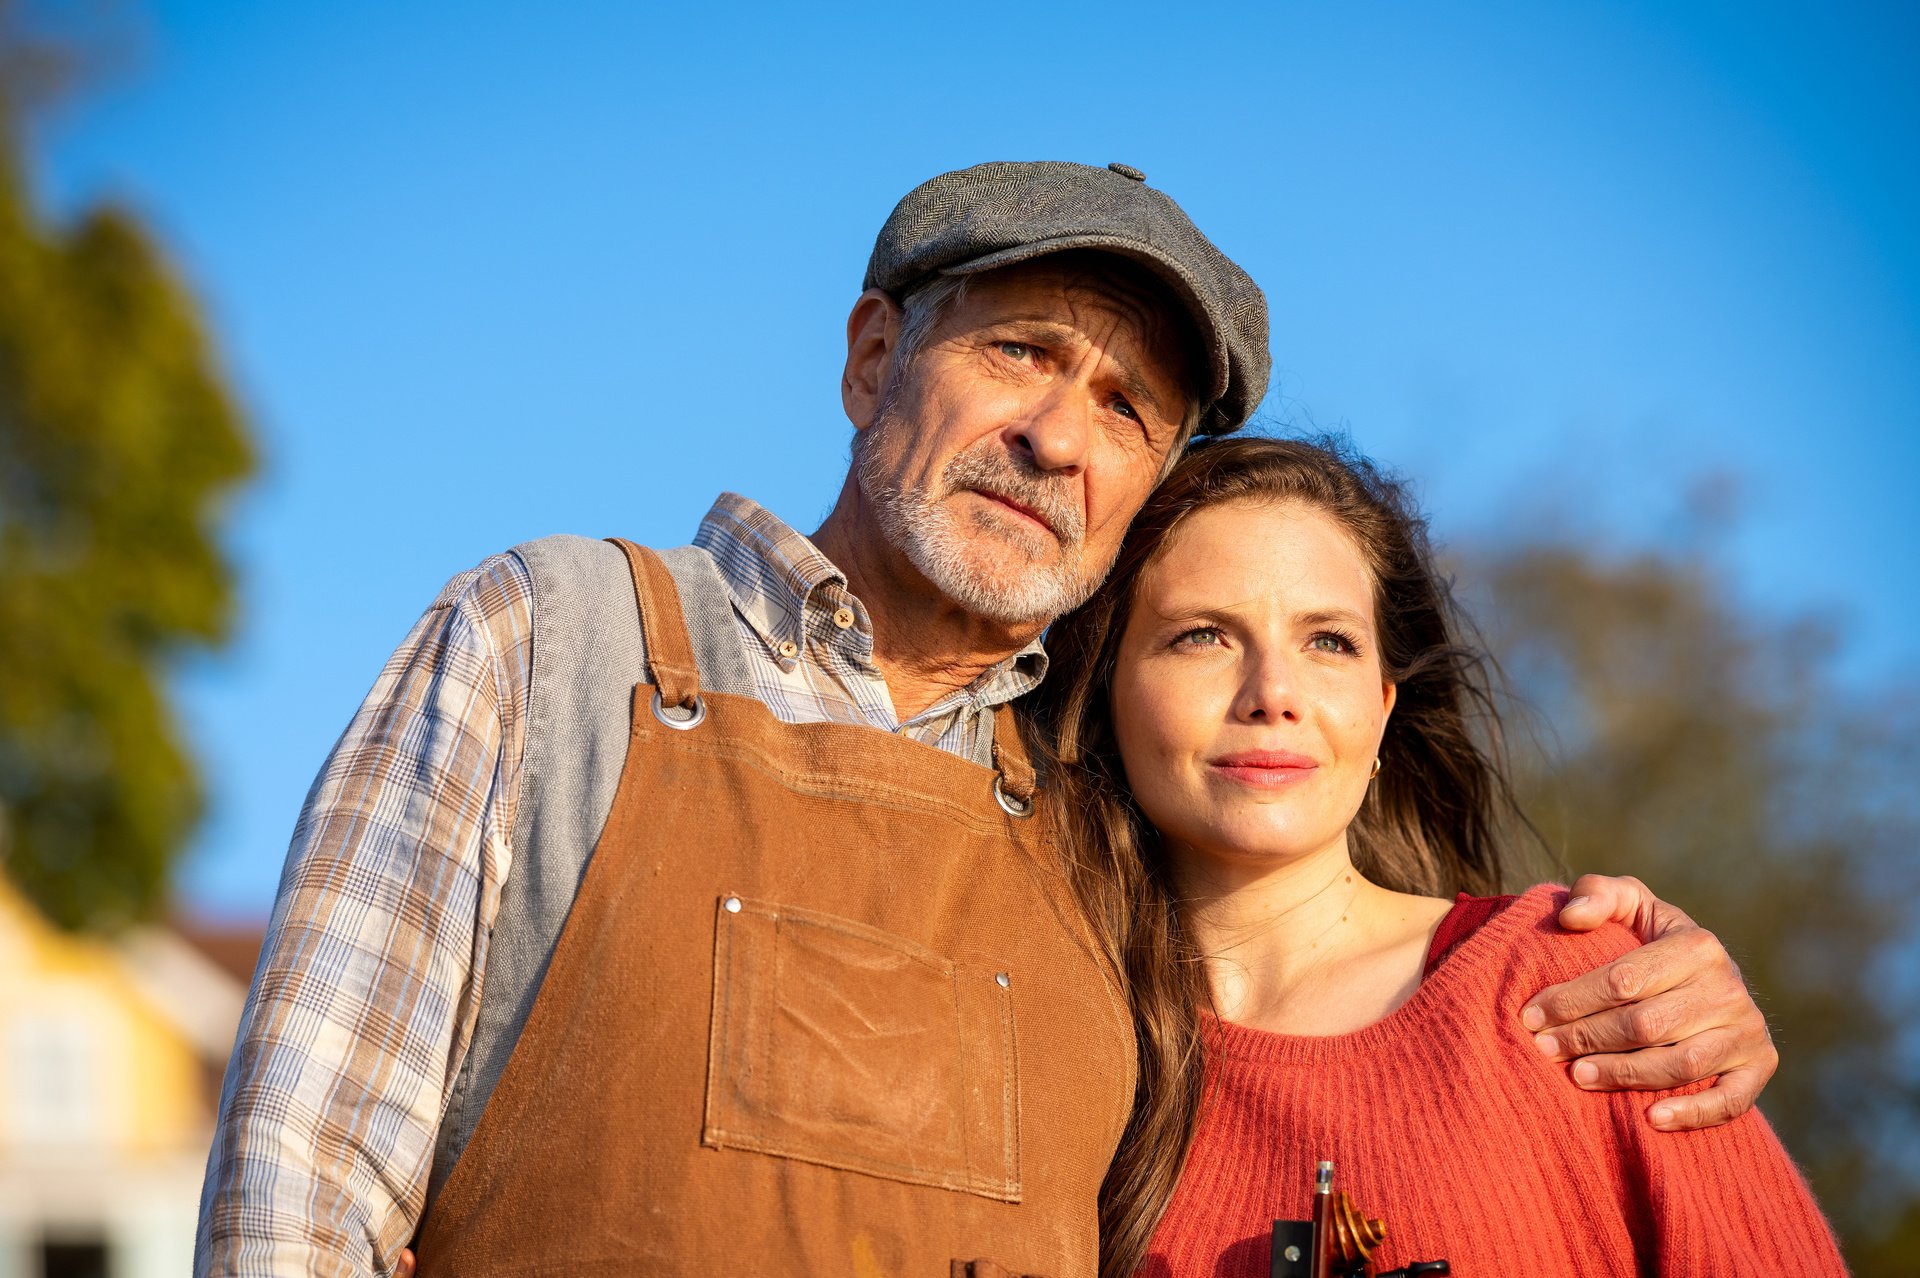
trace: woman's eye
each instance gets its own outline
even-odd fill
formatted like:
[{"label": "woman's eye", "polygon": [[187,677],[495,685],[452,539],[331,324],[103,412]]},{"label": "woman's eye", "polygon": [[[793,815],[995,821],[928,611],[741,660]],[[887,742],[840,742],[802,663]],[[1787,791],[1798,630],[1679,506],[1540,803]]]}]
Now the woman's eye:
[{"label": "woman's eye", "polygon": [[1215,627],[1200,627],[1183,633],[1176,637],[1175,644],[1181,646],[1204,647],[1219,646],[1223,639],[1221,632]]},{"label": "woman's eye", "polygon": [[1348,637],[1332,632],[1322,632],[1313,636],[1308,643],[1311,650],[1336,654],[1344,654],[1356,651],[1354,643]]},{"label": "woman's eye", "polygon": [[1133,420],[1139,420],[1138,414],[1130,403],[1122,398],[1117,398],[1112,402],[1115,411]]}]

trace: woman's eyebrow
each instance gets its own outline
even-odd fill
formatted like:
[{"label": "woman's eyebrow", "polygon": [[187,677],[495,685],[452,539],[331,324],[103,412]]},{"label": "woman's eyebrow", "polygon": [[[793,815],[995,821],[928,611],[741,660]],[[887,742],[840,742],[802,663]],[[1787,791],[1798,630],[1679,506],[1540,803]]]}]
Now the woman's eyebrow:
[{"label": "woman's eyebrow", "polygon": [[1258,598],[1227,602],[1214,599],[1176,599],[1163,607],[1157,606],[1151,610],[1162,620],[1169,622],[1182,622],[1196,620],[1232,620],[1259,608]]},{"label": "woman's eyebrow", "polygon": [[1372,626],[1371,618],[1346,608],[1317,609],[1316,610],[1296,615],[1296,623],[1302,625],[1343,624],[1357,628],[1370,630]]}]

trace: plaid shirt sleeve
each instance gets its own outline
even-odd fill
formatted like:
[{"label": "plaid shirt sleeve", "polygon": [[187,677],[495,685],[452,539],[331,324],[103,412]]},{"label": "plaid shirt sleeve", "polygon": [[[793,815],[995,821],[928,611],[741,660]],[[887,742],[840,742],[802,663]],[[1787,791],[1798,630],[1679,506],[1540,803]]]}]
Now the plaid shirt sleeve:
[{"label": "plaid shirt sleeve", "polygon": [[320,771],[298,820],[263,950],[224,1082],[199,1219],[195,1275],[361,1275],[386,1272],[415,1230],[423,1205],[436,1131],[475,1024],[488,939],[511,858],[510,841],[531,660],[531,580],[519,558],[496,556],[450,582],[399,647]]}]

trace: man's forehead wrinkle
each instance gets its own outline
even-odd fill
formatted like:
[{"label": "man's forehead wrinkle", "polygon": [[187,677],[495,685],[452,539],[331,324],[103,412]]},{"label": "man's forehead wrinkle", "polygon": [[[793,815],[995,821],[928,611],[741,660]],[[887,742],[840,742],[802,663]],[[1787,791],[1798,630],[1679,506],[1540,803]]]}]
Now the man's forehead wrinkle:
[{"label": "man's forehead wrinkle", "polygon": [[1078,271],[1064,278],[1064,290],[1069,294],[1091,294],[1100,304],[1125,316],[1144,341],[1152,345],[1166,344],[1177,347],[1186,327],[1187,313],[1184,307],[1160,285],[1149,286],[1124,274],[1107,275]]},{"label": "man's forehead wrinkle", "polygon": [[1143,341],[1154,342],[1161,339],[1183,313],[1174,299],[1161,296],[1120,273],[1107,274],[1078,267],[1067,268],[1043,262],[1007,269],[1006,283],[1063,301],[1074,313],[1087,304],[1112,312],[1127,322]]},{"label": "man's forehead wrinkle", "polygon": [[1096,327],[1091,321],[1078,324],[1082,331],[1089,331],[1114,364],[1129,398],[1146,405],[1162,416],[1174,416],[1162,393],[1155,391],[1141,364],[1150,361],[1164,365],[1166,380],[1178,391],[1184,378],[1170,340],[1166,319],[1156,308],[1115,305],[1116,299],[1106,290],[1092,289],[1089,308],[1095,317],[1103,313],[1110,318]]},{"label": "man's forehead wrinkle", "polygon": [[1083,308],[1106,312],[1119,321],[1145,351],[1167,356],[1178,350],[1177,323],[1156,300],[1142,291],[1126,287],[1118,282],[1083,277],[1066,281],[1061,291],[1076,314]]}]

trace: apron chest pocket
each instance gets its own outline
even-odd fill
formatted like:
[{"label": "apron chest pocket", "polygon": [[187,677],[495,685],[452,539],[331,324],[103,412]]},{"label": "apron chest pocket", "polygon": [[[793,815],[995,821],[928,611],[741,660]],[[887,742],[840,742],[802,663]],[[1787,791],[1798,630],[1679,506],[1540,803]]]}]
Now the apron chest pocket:
[{"label": "apron chest pocket", "polygon": [[727,896],[716,911],[715,973],[702,1144],[774,1155],[1011,1202],[1019,1202],[1018,1083],[1010,983],[999,973],[956,963],[913,942],[847,919],[796,908]]}]

